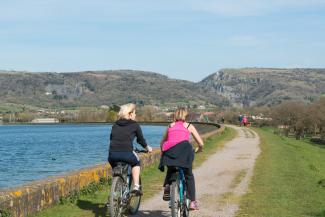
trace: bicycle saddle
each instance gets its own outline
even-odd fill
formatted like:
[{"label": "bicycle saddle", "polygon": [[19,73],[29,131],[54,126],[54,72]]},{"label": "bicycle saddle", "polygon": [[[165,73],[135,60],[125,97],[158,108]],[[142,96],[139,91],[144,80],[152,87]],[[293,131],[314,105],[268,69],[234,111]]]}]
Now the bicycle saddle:
[{"label": "bicycle saddle", "polygon": [[124,162],[118,162],[116,166],[113,169],[113,176],[126,174],[128,173],[128,169],[130,165]]},{"label": "bicycle saddle", "polygon": [[129,166],[129,164],[124,162],[117,162],[116,164],[118,165],[115,167],[125,167]]}]

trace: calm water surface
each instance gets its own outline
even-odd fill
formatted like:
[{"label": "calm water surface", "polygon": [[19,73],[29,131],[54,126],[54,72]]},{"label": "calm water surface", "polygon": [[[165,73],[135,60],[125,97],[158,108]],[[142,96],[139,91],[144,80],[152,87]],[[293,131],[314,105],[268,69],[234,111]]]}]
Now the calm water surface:
[{"label": "calm water surface", "polygon": [[[103,163],[107,161],[108,149],[108,141],[111,129],[111,125],[88,125],[16,125],[14,126],[0,125],[0,189],[20,185],[24,183],[69,171],[78,169],[97,164]],[[142,126],[143,133],[147,141],[147,143],[154,147],[158,147],[165,127],[163,126]]]}]

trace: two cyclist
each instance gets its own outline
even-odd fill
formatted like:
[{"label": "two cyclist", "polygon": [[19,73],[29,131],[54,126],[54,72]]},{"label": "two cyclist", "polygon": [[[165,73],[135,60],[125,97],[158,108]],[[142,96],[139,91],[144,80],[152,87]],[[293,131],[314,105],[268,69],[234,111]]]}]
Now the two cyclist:
[{"label": "two cyclist", "polygon": [[[191,134],[199,146],[198,151],[202,151],[204,145],[203,141],[194,126],[186,121],[188,114],[187,108],[178,108],[174,114],[174,122],[169,125],[163,137],[161,144],[161,149],[162,151],[160,169],[167,165],[167,172],[164,184],[164,200],[169,200],[170,196],[170,192],[171,176],[174,172],[173,167],[181,167],[184,169],[187,186],[188,196],[191,201],[190,206],[190,210],[198,210],[198,207],[195,196],[195,180],[192,171],[192,165],[194,158],[194,152],[191,144],[189,142]],[[143,136],[140,125],[136,121],[136,108],[135,104],[130,103],[121,106],[118,115],[118,119],[112,127],[110,138],[110,144],[108,160],[112,167],[113,168],[121,161],[128,163],[132,166],[132,176],[134,183],[133,193],[137,194],[141,194],[141,187],[139,182],[140,172],[140,160],[136,153],[133,150],[133,146],[132,142],[136,136],[138,143],[149,152],[152,152],[152,148],[147,144]]]}]

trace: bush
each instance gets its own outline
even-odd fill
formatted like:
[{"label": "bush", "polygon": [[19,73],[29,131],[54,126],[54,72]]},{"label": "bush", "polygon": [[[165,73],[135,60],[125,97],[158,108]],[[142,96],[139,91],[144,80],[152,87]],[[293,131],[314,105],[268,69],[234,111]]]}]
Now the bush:
[{"label": "bush", "polygon": [[309,134],[310,135],[315,135],[320,134],[320,136],[325,138],[325,97],[323,97],[319,100],[309,105],[304,104],[300,102],[285,102],[274,108],[272,112],[273,125],[276,127],[280,126],[286,131],[294,133],[296,139],[302,138]]},{"label": "bush", "polygon": [[75,191],[71,192],[68,196],[61,198],[60,199],[60,204],[74,203],[83,195],[90,195],[95,193],[100,190],[101,190],[106,186],[110,185],[111,183],[111,178],[105,178],[101,177],[98,183],[94,182],[92,182],[87,186],[83,188],[79,191]]},{"label": "bush", "polygon": [[107,112],[107,114],[106,121],[109,122],[115,122],[117,119],[117,112],[113,110],[111,110]]},{"label": "bush", "polygon": [[7,210],[0,210],[0,217],[11,217],[11,213]]}]

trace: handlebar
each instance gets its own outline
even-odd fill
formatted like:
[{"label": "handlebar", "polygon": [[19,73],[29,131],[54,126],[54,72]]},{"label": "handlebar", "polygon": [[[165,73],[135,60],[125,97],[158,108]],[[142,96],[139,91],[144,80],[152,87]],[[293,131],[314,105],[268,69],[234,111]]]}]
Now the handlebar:
[{"label": "handlebar", "polygon": [[139,149],[137,148],[133,150],[137,153],[148,153],[148,150],[144,149]]},{"label": "handlebar", "polygon": [[197,147],[194,149],[194,153],[197,154],[198,154],[203,151],[201,148],[201,151],[199,147]]}]

